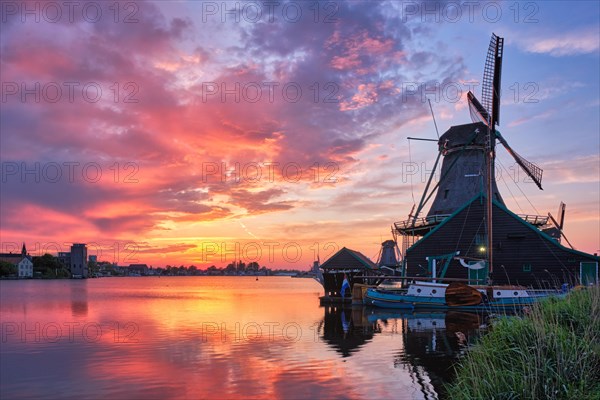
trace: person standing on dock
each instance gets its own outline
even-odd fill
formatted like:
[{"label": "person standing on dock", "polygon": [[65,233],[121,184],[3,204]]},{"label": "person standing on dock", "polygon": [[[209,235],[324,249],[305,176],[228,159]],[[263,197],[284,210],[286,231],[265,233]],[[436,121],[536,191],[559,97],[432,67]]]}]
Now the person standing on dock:
[{"label": "person standing on dock", "polygon": [[344,298],[345,296],[345,292],[350,289],[350,287],[347,276],[345,273],[341,289],[341,297]]}]

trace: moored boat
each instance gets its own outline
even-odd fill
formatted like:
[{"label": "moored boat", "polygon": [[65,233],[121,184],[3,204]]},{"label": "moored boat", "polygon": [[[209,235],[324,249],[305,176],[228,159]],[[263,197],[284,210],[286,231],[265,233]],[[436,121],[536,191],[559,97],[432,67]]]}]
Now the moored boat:
[{"label": "moored boat", "polygon": [[449,284],[417,281],[406,288],[395,290],[376,288],[371,288],[366,291],[364,299],[364,304],[383,308],[404,309],[410,310],[415,309],[449,309],[472,310],[503,310],[519,308],[531,305],[540,300],[552,296],[561,297],[566,294],[566,290],[536,290],[515,286],[471,286],[455,282]]}]

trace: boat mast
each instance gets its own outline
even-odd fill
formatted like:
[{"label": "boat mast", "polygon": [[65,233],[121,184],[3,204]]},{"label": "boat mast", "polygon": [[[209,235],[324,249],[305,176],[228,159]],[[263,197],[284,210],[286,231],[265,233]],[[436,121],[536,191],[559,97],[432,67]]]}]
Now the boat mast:
[{"label": "boat mast", "polygon": [[493,245],[492,247],[493,239],[492,237],[493,233],[492,225],[493,209],[493,204],[492,197],[493,193],[492,189],[493,177],[494,156],[493,141],[495,140],[494,133],[494,129],[488,126],[487,132],[486,155],[485,159],[487,164],[486,179],[487,183],[486,188],[486,209],[487,231],[488,279],[488,284],[492,286],[493,262]]},{"label": "boat mast", "polygon": [[488,93],[485,97],[487,101],[491,100],[491,106],[488,113],[486,157],[487,165],[487,191],[486,195],[487,199],[487,244],[488,266],[488,282],[491,286],[493,279],[493,189],[495,153],[496,133],[496,126],[499,122],[501,76],[503,45],[504,39],[493,34],[492,39],[486,60],[486,67],[484,70],[484,82]]}]

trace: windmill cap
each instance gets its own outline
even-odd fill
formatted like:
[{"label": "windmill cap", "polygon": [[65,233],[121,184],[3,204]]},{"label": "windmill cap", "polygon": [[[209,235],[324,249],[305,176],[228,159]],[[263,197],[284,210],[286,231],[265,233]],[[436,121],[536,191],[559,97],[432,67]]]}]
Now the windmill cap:
[{"label": "windmill cap", "polygon": [[485,124],[480,122],[472,123],[461,125],[453,126],[444,133],[440,138],[438,144],[448,149],[464,146],[469,144],[479,146],[485,146],[486,140],[487,128]]}]

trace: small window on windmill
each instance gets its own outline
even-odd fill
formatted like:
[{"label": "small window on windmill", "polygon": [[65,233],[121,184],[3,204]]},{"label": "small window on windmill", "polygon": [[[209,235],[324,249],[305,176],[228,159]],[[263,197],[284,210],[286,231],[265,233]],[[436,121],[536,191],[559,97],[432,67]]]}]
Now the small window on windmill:
[{"label": "small window on windmill", "polygon": [[449,190],[450,189],[446,189],[444,192],[444,199],[447,199],[448,198]]},{"label": "small window on windmill", "polygon": [[523,272],[531,272],[532,268],[531,264],[523,264],[523,269],[522,267]]}]

